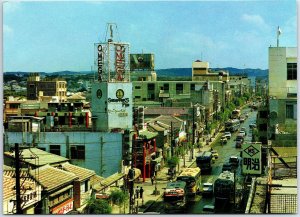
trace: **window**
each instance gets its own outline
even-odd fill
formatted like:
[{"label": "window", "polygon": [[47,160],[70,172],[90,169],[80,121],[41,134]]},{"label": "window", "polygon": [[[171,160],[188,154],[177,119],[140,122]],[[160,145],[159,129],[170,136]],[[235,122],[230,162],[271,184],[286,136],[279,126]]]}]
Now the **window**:
[{"label": "window", "polygon": [[287,63],[287,80],[297,80],[297,63]]},{"label": "window", "polygon": [[190,90],[193,91],[195,91],[195,84],[191,84],[190,86]]},{"label": "window", "polygon": [[163,86],[163,90],[168,91],[169,91],[169,84],[167,83],[166,82]]},{"label": "window", "polygon": [[286,118],[289,119],[297,119],[297,104],[287,103],[286,106]]},{"label": "window", "polygon": [[71,159],[85,159],[85,146],[71,146]]},{"label": "window", "polygon": [[135,89],[141,89],[141,86],[135,86]]},{"label": "window", "polygon": [[260,124],[259,127],[259,131],[267,131],[267,124]]},{"label": "window", "polygon": [[58,155],[60,155],[60,145],[50,145],[50,153]]},{"label": "window", "polygon": [[140,99],[142,97],[140,96],[135,96],[136,99]]},{"label": "window", "polygon": [[268,118],[268,111],[260,111],[259,113],[259,117],[262,118]]},{"label": "window", "polygon": [[155,85],[153,83],[149,83],[151,84],[148,84],[148,90],[154,90],[155,89]]},{"label": "window", "polygon": [[88,188],[89,184],[88,182],[90,181],[86,180],[84,184],[85,184],[85,192],[86,192],[90,189]]},{"label": "window", "polygon": [[176,86],[176,93],[178,94],[182,94],[183,92],[183,84],[181,83],[177,83]]}]

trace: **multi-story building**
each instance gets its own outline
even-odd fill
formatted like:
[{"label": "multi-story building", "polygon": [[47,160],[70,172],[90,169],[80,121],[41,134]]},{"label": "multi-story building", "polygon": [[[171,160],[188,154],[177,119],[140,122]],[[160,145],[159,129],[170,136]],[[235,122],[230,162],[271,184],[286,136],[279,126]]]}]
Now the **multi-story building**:
[{"label": "multi-story building", "polygon": [[38,100],[40,96],[41,97],[46,96],[57,96],[60,102],[66,101],[67,97],[66,92],[67,94],[67,83],[64,79],[60,78],[52,79],[46,79],[42,80],[40,79],[40,75],[37,73],[31,73],[28,78],[27,83],[27,99],[32,100]]},{"label": "multi-story building", "polygon": [[296,146],[297,117],[297,47],[269,47],[269,112],[270,116],[269,120],[269,138],[271,139],[274,146]]},{"label": "multi-story building", "polygon": [[228,73],[223,71],[213,72],[209,69],[209,63],[198,60],[197,60],[192,63],[192,80],[195,81],[228,81],[229,79],[229,75]]}]

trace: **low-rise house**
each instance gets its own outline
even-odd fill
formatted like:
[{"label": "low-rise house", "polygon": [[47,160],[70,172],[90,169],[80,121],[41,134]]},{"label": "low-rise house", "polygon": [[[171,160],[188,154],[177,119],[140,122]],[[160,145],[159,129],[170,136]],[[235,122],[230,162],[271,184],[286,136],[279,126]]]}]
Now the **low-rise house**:
[{"label": "low-rise house", "polygon": [[67,162],[62,164],[58,167],[64,170],[75,174],[78,178],[78,179],[74,181],[74,209],[75,209],[81,213],[83,213],[82,212],[86,206],[87,202],[90,198],[92,194],[91,179],[95,174],[95,172],[91,170],[87,169],[74,165],[71,164]]},{"label": "low-rise house", "polygon": [[[31,177],[29,175],[27,171],[21,171],[20,175],[21,175],[20,181],[21,185],[20,188],[21,206],[23,214],[35,214],[35,207],[41,199],[41,185]],[[3,206],[3,214],[16,214],[16,184],[15,171],[13,168],[9,169],[4,168],[3,175],[3,198],[2,202]]]},{"label": "low-rise house", "polygon": [[74,181],[79,179],[74,173],[65,171],[61,169],[56,168],[49,165],[45,165],[29,172],[32,176],[41,184],[43,188],[42,193],[42,200],[38,204],[36,208],[36,214],[64,214],[68,213],[74,209],[74,203],[73,205],[74,197],[73,189],[74,187]]}]

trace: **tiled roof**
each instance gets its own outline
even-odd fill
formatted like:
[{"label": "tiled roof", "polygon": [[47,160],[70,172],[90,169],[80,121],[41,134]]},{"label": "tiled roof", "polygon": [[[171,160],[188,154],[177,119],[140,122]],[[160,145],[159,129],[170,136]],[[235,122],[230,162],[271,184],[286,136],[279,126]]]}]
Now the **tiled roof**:
[{"label": "tiled roof", "polygon": [[152,130],[159,132],[160,131],[164,131],[166,130],[162,127],[154,123],[148,123],[148,128],[152,129],[154,129],[149,131],[154,131]]},{"label": "tiled roof", "polygon": [[[16,182],[15,178],[10,175],[6,175],[4,172],[3,177],[3,200],[9,199],[13,197],[14,198],[16,194],[15,185],[16,187]],[[20,181],[21,184],[22,182],[21,194],[25,193],[26,189],[30,189],[28,188],[34,189],[36,185],[35,181],[33,179],[29,178],[21,178]]]},{"label": "tiled roof", "polygon": [[139,133],[139,137],[146,138],[147,139],[151,139],[157,136],[159,134],[156,132],[151,132],[147,130],[143,130],[145,131],[140,131]]},{"label": "tiled roof", "polygon": [[[29,164],[37,166],[40,166],[48,164],[53,164],[65,162],[69,161],[69,159],[61,156],[57,155],[41,150],[37,148],[29,148],[27,149],[23,149],[22,152],[22,157],[26,158],[30,158],[31,157],[33,159],[25,159],[21,160]],[[9,157],[15,158],[15,154],[14,151],[12,152],[6,152],[3,154]]]},{"label": "tiled roof", "polygon": [[95,176],[92,176],[90,180],[91,182],[91,184],[92,186],[100,183],[100,182],[105,178],[97,175],[93,175]]},{"label": "tiled roof", "polygon": [[157,121],[161,122],[170,126],[172,121],[172,123],[174,128],[180,128],[182,124],[184,121],[182,119],[172,116],[162,115],[158,117],[150,121],[151,122],[153,122]]},{"label": "tiled roof", "polygon": [[78,181],[82,181],[87,179],[94,175],[95,175],[95,171],[91,170],[85,168],[70,164],[71,163],[66,162],[66,163],[61,164],[63,170],[70,172],[75,174],[79,179]]},{"label": "tiled roof", "polygon": [[30,174],[46,189],[44,190],[50,191],[61,186],[63,186],[69,183],[78,178],[75,174],[56,168],[53,167],[49,165],[45,165],[43,166],[38,168],[34,170],[30,171]]},{"label": "tiled roof", "polygon": [[111,185],[125,176],[125,174],[121,173],[116,173],[104,179],[98,183],[93,185],[93,189],[97,190],[95,191],[100,191],[105,188]]}]

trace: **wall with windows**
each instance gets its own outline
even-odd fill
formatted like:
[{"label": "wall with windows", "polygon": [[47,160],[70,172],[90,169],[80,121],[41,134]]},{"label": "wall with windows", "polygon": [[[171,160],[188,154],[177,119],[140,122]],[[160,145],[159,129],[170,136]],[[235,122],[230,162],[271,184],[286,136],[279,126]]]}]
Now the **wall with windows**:
[{"label": "wall with windows", "polygon": [[[89,132],[41,132],[38,138],[34,138],[38,147],[48,152],[56,154],[60,153],[60,155],[69,159],[72,164],[95,171],[99,176],[107,177],[121,170],[122,150],[122,133]],[[5,132],[5,150],[9,150],[15,143],[23,143],[32,144],[33,140],[33,133],[17,132]]]},{"label": "wall with windows", "polygon": [[276,99],[281,99],[291,97],[296,97],[297,89],[297,47],[270,47],[269,50],[269,95],[278,98]]}]

